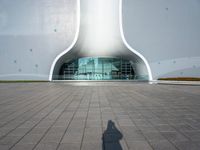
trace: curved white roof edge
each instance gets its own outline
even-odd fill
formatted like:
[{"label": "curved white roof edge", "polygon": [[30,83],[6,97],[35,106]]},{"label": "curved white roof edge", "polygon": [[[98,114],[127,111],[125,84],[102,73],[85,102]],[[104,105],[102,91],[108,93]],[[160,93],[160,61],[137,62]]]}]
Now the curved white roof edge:
[{"label": "curved white roof edge", "polygon": [[120,32],[122,40],[126,47],[141,58],[144,62],[147,68],[148,73],[149,77],[150,82],[151,81],[153,80],[152,73],[150,66],[146,58],[141,54],[131,47],[127,42],[124,35],[122,19],[122,12],[123,10],[122,5],[122,1],[124,0],[120,0],[119,9],[119,18]]},{"label": "curved white roof edge", "polygon": [[77,27],[76,31],[75,36],[71,45],[61,53],[58,55],[57,56],[54,60],[51,66],[49,77],[49,81],[52,81],[53,74],[54,68],[56,64],[57,61],[70,50],[73,48],[77,41],[79,36],[80,24],[80,0],[77,0]]},{"label": "curved white roof edge", "polygon": [[[119,5],[119,18],[120,32],[122,40],[125,46],[130,50],[141,58],[144,62],[147,68],[148,73],[150,82],[152,80],[153,80],[151,69],[149,64],[145,57],[130,46],[127,42],[124,36],[122,20],[122,0],[120,0]],[[77,0],[77,28],[76,32],[75,37],[72,43],[68,48],[58,55],[57,56],[54,60],[51,66],[49,77],[49,81],[52,81],[52,79],[54,68],[56,64],[57,61],[70,50],[73,48],[77,41],[79,36],[80,26],[80,0]]]}]

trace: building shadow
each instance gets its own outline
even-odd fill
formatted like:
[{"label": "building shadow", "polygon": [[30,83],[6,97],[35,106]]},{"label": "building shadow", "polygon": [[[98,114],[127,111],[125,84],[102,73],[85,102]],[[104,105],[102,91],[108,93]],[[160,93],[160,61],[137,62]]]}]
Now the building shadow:
[{"label": "building shadow", "polygon": [[119,131],[115,125],[115,123],[111,120],[109,120],[107,125],[107,129],[104,132],[102,138],[102,149],[105,150],[122,150],[122,148],[120,142],[120,141],[123,137],[122,133]]}]

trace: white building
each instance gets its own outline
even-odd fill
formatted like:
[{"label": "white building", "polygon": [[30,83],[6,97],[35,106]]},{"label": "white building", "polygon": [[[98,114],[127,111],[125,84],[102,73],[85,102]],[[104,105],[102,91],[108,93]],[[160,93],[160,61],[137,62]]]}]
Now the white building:
[{"label": "white building", "polygon": [[144,0],[20,0],[16,1],[10,0],[0,0],[0,80],[29,80],[80,79],[92,79],[97,80],[106,79],[127,79],[150,80],[162,77],[200,77],[200,0],[150,0],[152,1]]}]

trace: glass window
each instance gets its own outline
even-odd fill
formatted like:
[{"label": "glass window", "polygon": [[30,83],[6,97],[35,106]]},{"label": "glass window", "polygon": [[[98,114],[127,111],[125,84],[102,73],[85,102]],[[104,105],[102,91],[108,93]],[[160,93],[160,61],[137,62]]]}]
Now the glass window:
[{"label": "glass window", "polygon": [[131,80],[135,78],[135,73],[130,61],[120,58],[100,57],[83,57],[85,58],[80,58],[63,64],[60,70],[60,78],[58,79],[65,80]]}]

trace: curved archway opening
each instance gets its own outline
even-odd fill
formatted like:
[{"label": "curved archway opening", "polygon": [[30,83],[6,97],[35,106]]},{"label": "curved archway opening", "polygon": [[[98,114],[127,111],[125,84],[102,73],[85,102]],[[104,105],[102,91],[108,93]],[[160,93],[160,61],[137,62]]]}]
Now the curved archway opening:
[{"label": "curved archway opening", "polygon": [[120,58],[120,56],[116,57],[110,56],[103,56],[97,57],[99,56],[89,57],[71,57],[75,54],[72,53],[70,54],[66,55],[56,63],[53,73],[52,80],[146,80],[144,81],[149,80],[149,77],[147,69],[143,61],[138,57],[137,59],[132,57],[132,60],[130,57],[126,56],[126,57],[122,55]]},{"label": "curved archway opening", "polygon": [[148,74],[146,74],[144,70],[143,74],[142,72],[139,73],[140,70],[138,65],[142,65],[132,61],[121,57],[81,57],[83,58],[79,58],[73,59],[69,61],[65,61],[61,64],[60,65],[59,69],[55,73],[53,77],[53,80],[148,80]]},{"label": "curved archway opening", "polygon": [[[152,75],[150,67],[146,59],[140,53],[135,50],[126,42],[123,31],[122,22],[122,0],[110,0],[108,4],[106,0],[85,0],[81,1],[82,7],[80,7],[80,0],[77,0],[77,8],[78,12],[77,19],[78,24],[77,28],[77,32],[74,40],[71,46],[56,57],[51,67],[49,78],[50,82],[52,80],[120,80],[118,79],[127,80],[152,80]],[[117,62],[121,64],[126,63],[130,68],[128,71],[127,67],[120,67],[114,64]],[[115,70],[111,69],[106,71],[103,69],[109,66],[117,69]],[[85,72],[80,72],[85,64],[86,69]],[[71,73],[69,68],[73,65],[77,67],[72,67],[73,71]],[[94,63],[92,69],[90,69],[92,61]],[[82,21],[80,21],[80,12],[82,17]],[[98,72],[97,70],[102,70]]]}]

